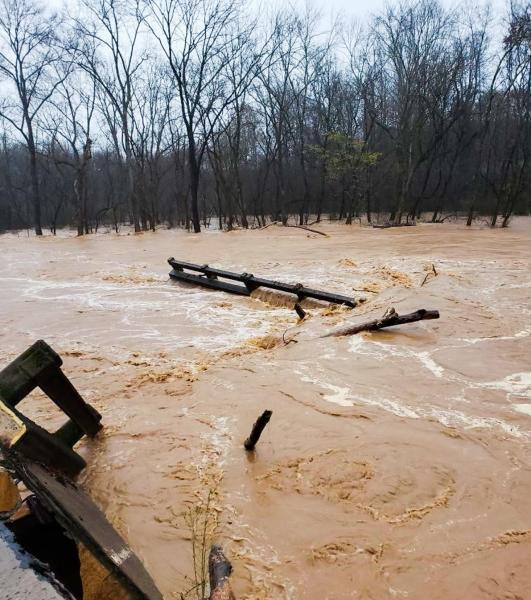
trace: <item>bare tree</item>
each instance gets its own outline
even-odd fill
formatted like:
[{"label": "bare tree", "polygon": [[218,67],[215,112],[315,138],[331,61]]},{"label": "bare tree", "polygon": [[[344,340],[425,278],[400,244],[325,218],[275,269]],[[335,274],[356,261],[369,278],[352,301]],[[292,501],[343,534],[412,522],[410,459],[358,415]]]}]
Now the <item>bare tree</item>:
[{"label": "bare tree", "polygon": [[271,160],[275,177],[275,185],[273,215],[273,220],[281,220],[283,224],[287,224],[288,214],[285,170],[289,156],[290,120],[290,114],[293,110],[294,100],[290,84],[290,79],[299,67],[301,58],[297,51],[297,42],[296,35],[298,23],[297,15],[291,11],[281,11],[274,17],[270,50],[266,57],[265,65],[259,75],[260,86],[257,90],[256,97],[261,106],[265,122],[265,133],[269,137],[268,146],[271,152]]},{"label": "bare tree", "polygon": [[78,15],[65,21],[39,9],[36,0],[0,0],[0,132],[0,228],[12,228],[75,225],[80,235],[105,223],[117,230],[122,222],[132,223],[137,231],[162,225],[207,228],[214,213],[220,227],[265,225],[268,219],[305,223],[310,217],[370,220],[382,213],[396,220],[431,218],[432,222],[468,215],[467,224],[473,224],[475,215],[490,215],[491,224],[506,226],[512,215],[528,212],[531,163],[530,4],[513,0],[504,41],[490,34],[489,12],[465,6],[450,9],[438,1],[416,0],[395,1],[363,25],[345,28],[335,20],[327,24],[311,9],[292,6],[251,18],[242,0],[71,0],[67,7]]},{"label": "bare tree", "polygon": [[453,23],[452,15],[444,12],[439,4],[424,0],[420,0],[413,4],[387,8],[385,15],[377,19],[374,35],[380,47],[380,76],[389,78],[391,85],[388,89],[391,114],[387,123],[376,121],[392,139],[396,156],[397,178],[397,195],[391,218],[399,223],[409,201],[415,176],[420,168],[436,150],[437,146],[453,124],[451,120],[445,121],[442,129],[435,136],[430,121],[430,101],[440,102],[440,95],[452,88],[440,89],[438,75],[449,68],[445,63],[447,41],[451,39]]},{"label": "bare tree", "polygon": [[181,112],[188,143],[188,165],[190,181],[192,220],[195,233],[201,230],[198,203],[198,194],[202,162],[208,145],[221,117],[239,97],[248,84],[247,74],[254,70],[260,58],[259,52],[247,64],[246,71],[235,85],[227,86],[227,67],[240,53],[250,50],[248,42],[252,27],[239,28],[240,3],[235,0],[145,0],[151,11],[150,29],[158,41],[167,60],[178,91]]},{"label": "bare tree", "polygon": [[75,198],[75,210],[78,235],[88,234],[90,230],[88,214],[88,175],[89,165],[92,158],[92,149],[91,128],[95,110],[96,96],[96,85],[94,80],[85,80],[79,71],[64,79],[58,89],[51,113],[47,118],[49,132],[52,140],[51,147],[59,152],[54,154],[54,159],[57,164],[65,165],[74,171],[73,191]]},{"label": "bare tree", "polygon": [[500,83],[501,91],[492,96],[490,113],[486,162],[484,177],[495,197],[491,226],[496,226],[498,215],[502,213],[502,226],[506,227],[518,200],[524,192],[529,181],[529,168],[531,160],[531,7],[524,8],[513,5],[511,9],[511,19],[508,33],[504,41],[505,52],[502,57],[500,73]]},{"label": "bare tree", "polygon": [[41,200],[37,159],[36,120],[62,80],[53,77],[56,73],[54,67],[60,59],[58,48],[58,33],[61,27],[61,21],[56,14],[46,14],[43,8],[33,0],[2,0],[0,7],[0,76],[9,82],[12,94],[0,104],[0,116],[4,119],[23,137],[29,156],[35,235],[42,235]]},{"label": "bare tree", "polygon": [[147,58],[145,50],[141,48],[141,29],[144,19],[139,0],[132,4],[119,0],[100,0],[96,2],[81,0],[86,13],[75,19],[75,39],[70,48],[76,58],[77,63],[97,83],[105,108],[108,126],[111,130],[117,154],[123,156],[127,175],[127,195],[130,206],[135,232],[140,232],[140,216],[137,196],[134,189],[134,163],[132,149],[132,114],[134,90],[141,68]]},{"label": "bare tree", "polygon": [[162,160],[172,146],[171,139],[168,129],[169,118],[173,97],[165,71],[161,66],[156,64],[146,75],[145,79],[136,86],[134,92],[134,108],[131,117],[133,127],[132,138],[132,150],[135,161],[135,192],[138,196],[141,209],[141,215],[142,229],[147,230],[149,226],[154,231],[159,222],[159,207],[160,183],[163,172],[170,166],[163,167]]}]

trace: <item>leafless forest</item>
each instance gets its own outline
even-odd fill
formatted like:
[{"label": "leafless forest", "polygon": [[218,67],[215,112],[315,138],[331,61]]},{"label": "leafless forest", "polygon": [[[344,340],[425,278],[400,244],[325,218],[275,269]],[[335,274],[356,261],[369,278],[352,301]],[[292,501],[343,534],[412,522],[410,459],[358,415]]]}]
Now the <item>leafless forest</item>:
[{"label": "leafless forest", "polygon": [[0,230],[34,228],[37,235],[45,228],[75,227],[80,236],[106,226],[134,225],[135,231],[178,226],[194,229],[262,226],[271,220],[302,223],[323,218],[410,221],[421,216],[436,222],[461,213],[470,225],[477,216],[488,217],[492,226],[507,226],[513,213],[529,213],[531,206],[531,5],[514,3],[504,16],[473,8],[449,10],[430,0],[394,3],[362,24],[351,24],[344,15],[332,23],[310,8],[270,9],[228,0],[81,0],[55,15],[33,0],[0,0]]}]

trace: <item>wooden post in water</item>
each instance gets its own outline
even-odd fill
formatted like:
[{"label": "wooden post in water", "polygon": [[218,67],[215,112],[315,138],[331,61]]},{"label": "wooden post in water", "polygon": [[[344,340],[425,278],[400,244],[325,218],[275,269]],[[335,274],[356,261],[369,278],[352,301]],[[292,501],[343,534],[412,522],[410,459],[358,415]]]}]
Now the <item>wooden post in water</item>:
[{"label": "wooden post in water", "polygon": [[304,320],[307,315],[306,311],[304,310],[300,304],[301,303],[297,303],[294,305],[294,309],[299,317],[300,321]]},{"label": "wooden post in water", "polygon": [[265,410],[262,414],[257,420],[254,424],[250,436],[244,441],[244,446],[247,451],[253,451],[260,438],[261,434],[271,418],[272,412],[271,410]]}]

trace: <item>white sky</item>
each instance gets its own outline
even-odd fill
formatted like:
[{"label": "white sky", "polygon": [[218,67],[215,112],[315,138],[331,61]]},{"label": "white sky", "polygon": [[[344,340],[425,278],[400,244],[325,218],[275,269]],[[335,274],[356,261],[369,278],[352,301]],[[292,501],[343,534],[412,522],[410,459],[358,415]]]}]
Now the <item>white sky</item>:
[{"label": "white sky", "polygon": [[[346,15],[352,15],[358,18],[363,18],[372,13],[378,12],[386,4],[386,0],[313,0],[314,5],[326,11],[332,11],[344,13]],[[454,0],[442,0],[442,4],[447,7],[452,7],[457,6],[462,3],[467,5],[474,4],[485,5],[486,1],[472,2],[457,2]],[[503,12],[507,4],[506,0],[491,0],[490,3],[496,13]]]},{"label": "white sky", "polygon": [[[310,4],[321,11],[325,18],[332,14],[336,15],[340,13],[347,18],[353,18],[363,20],[374,13],[378,13],[382,8],[386,4],[387,0],[310,0]],[[470,8],[471,4],[482,6],[486,4],[491,4],[495,15],[505,14],[509,0],[473,0],[472,2],[464,0],[441,0],[443,5],[449,7],[453,7],[462,4]],[[267,9],[268,7],[281,5],[288,2],[280,0],[250,0],[255,3]],[[47,6],[59,8],[66,5],[76,3],[71,0],[43,0]],[[304,0],[292,0],[293,5],[303,4]]]}]

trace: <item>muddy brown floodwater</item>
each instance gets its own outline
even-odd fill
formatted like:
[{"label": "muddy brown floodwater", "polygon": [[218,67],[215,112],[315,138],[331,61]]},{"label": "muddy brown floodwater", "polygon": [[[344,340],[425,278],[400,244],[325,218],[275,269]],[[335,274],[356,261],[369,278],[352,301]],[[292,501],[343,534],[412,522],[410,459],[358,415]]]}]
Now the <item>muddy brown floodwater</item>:
[{"label": "muddy brown floodwater", "polygon": [[[238,599],[473,599],[531,598],[531,219],[520,218],[507,230],[472,229],[450,224],[383,230],[322,224],[328,238],[291,228],[194,235],[179,231],[160,231],[137,236],[106,234],[83,238],[0,235],[1,362],[5,364],[38,338],[46,339],[65,359],[65,369],[85,398],[103,414],[104,430],[97,440],[79,444],[89,463],[81,482],[146,564],[166,599],[178,598],[193,585],[193,547],[200,555],[203,528],[223,545],[234,566],[233,584]],[[351,311],[309,308],[310,318],[298,326],[291,304],[265,295],[250,300],[168,281],[167,256],[368,297],[366,303]],[[400,312],[423,308],[440,310],[441,319],[348,338],[318,338],[320,334],[357,318],[379,316],[392,304]],[[266,408],[274,414],[253,456],[241,448],[254,420]],[[33,402],[25,401],[25,410],[52,429],[61,419],[48,402],[36,392]],[[278,343],[287,328],[299,343]],[[437,272],[420,287],[433,262]]]}]

